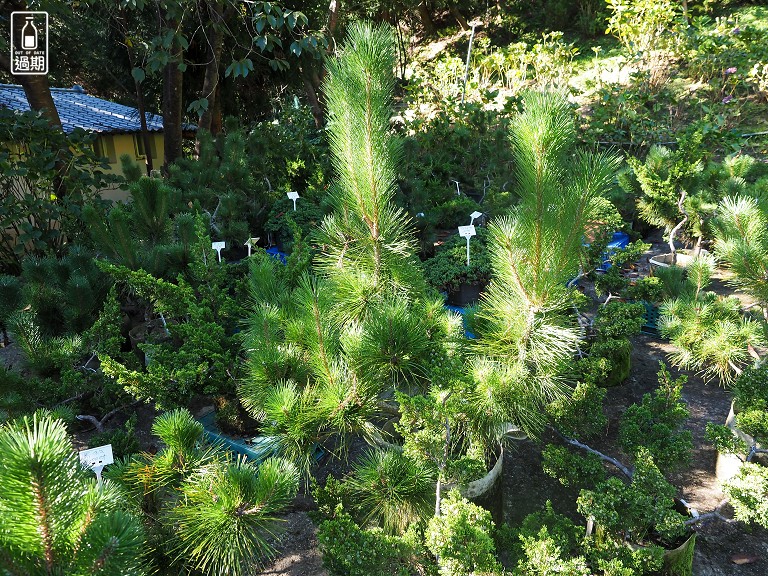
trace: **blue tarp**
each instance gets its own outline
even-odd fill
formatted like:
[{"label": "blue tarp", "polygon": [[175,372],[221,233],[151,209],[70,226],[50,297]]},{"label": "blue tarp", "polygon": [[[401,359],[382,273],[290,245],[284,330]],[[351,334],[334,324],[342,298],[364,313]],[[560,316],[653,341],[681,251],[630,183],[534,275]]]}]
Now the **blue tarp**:
[{"label": "blue tarp", "polygon": [[[213,411],[197,419],[203,424],[207,439],[213,444],[222,445],[235,454],[246,457],[253,462],[258,464],[271,456],[276,455],[274,438],[269,436],[258,436],[246,439],[235,439],[221,432],[215,422],[215,412]],[[316,444],[313,456],[315,461],[319,462],[326,454],[326,450]]]},{"label": "blue tarp", "polygon": [[619,231],[613,233],[611,240],[607,245],[605,250],[602,255],[602,264],[596,269],[605,272],[612,266],[610,260],[611,256],[615,254],[617,250],[623,249],[627,247],[630,241],[629,236],[624,232]]},{"label": "blue tarp", "polygon": [[266,253],[272,257],[278,260],[283,264],[286,264],[287,260],[287,256],[286,253],[280,251],[275,245],[271,247],[266,249]]}]

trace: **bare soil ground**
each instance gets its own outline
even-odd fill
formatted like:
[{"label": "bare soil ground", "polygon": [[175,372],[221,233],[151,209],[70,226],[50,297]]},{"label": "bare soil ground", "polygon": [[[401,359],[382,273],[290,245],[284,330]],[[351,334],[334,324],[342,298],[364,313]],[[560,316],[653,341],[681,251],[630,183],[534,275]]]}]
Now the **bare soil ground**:
[{"label": "bare soil ground", "polygon": [[277,559],[260,573],[265,576],[327,576],[322,563],[322,557],[318,548],[316,536],[316,528],[304,511],[297,511],[287,514],[282,518],[285,522],[284,531],[280,540]]}]

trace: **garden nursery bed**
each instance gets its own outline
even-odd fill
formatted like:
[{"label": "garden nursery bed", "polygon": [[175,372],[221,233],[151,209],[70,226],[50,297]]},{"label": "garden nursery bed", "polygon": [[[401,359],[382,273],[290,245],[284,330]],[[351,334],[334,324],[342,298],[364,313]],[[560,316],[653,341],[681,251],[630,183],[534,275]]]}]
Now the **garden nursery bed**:
[{"label": "garden nursery bed", "polygon": [[768,7],[751,0],[511,0],[507,2],[303,3],[304,13],[277,2],[18,2],[1,19],[0,43],[13,51],[0,60],[0,572],[11,574],[99,574],[106,576],[763,576],[768,573],[768,43]]}]

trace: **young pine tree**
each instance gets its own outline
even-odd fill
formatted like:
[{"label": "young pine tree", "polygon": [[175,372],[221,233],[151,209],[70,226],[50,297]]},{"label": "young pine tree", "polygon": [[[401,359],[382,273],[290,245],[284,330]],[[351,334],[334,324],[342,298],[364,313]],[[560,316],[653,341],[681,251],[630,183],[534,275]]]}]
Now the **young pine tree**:
[{"label": "young pine tree", "polygon": [[25,418],[0,429],[0,487],[0,564],[6,574],[90,574],[130,576],[143,574],[144,533],[140,521],[124,510],[124,496],[117,486],[107,481],[98,486],[93,475],[82,468],[62,422],[46,416],[39,418]]},{"label": "young pine tree", "polygon": [[570,105],[563,96],[552,93],[528,93],[524,110],[512,123],[511,138],[516,171],[516,185],[522,200],[509,216],[496,221],[489,226],[491,258],[494,277],[478,312],[485,326],[477,348],[483,354],[474,363],[481,413],[493,413],[532,432],[541,424],[541,405],[566,393],[561,376],[576,349],[579,331],[569,314],[571,296],[567,283],[577,275],[583,252],[582,241],[597,209],[603,205],[621,160],[610,154],[585,152],[575,149],[576,128]]},{"label": "young pine tree", "polygon": [[417,245],[409,218],[393,201],[396,185],[397,167],[402,157],[401,143],[389,129],[392,99],[395,83],[393,73],[396,55],[394,38],[388,28],[359,23],[351,27],[340,59],[328,61],[328,77],[325,88],[329,118],[328,129],[336,178],[332,191],[335,213],[327,217],[319,229],[318,240],[325,248],[316,261],[318,271],[331,280],[340,302],[344,302],[344,316],[358,319],[368,313],[370,304],[388,295],[396,295],[410,299],[423,292],[424,280],[415,252]]}]

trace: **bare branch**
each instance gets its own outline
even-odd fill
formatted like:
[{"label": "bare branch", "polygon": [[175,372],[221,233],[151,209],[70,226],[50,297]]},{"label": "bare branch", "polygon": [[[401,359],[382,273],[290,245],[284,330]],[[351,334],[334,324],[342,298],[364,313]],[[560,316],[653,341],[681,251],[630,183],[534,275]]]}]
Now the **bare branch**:
[{"label": "bare branch", "polygon": [[81,421],[88,421],[93,424],[98,432],[104,432],[103,427],[105,423],[117,413],[123,410],[137,405],[142,402],[138,400],[129,404],[118,407],[109,412],[99,420],[95,417],[91,415],[77,415],[76,418]]},{"label": "bare branch", "polygon": [[553,428],[553,429],[564,441],[572,446],[579,448],[597,456],[604,461],[610,463],[626,476],[630,480],[633,478],[633,471],[614,458],[603,453],[577,440],[565,436],[557,430]]}]

